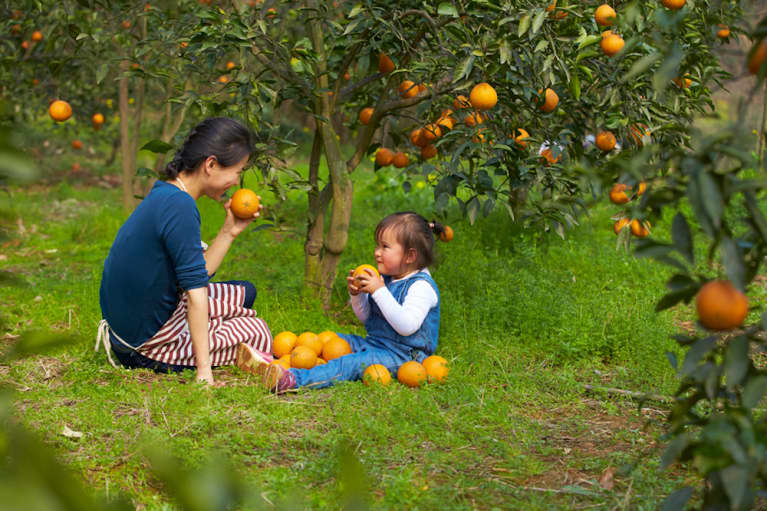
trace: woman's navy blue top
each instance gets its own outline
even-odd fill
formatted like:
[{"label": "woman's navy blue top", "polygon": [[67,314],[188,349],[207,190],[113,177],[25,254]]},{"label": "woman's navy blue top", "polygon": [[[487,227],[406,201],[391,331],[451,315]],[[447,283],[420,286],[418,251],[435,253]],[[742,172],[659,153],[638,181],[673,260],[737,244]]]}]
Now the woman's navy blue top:
[{"label": "woman's navy blue top", "polygon": [[104,264],[100,290],[100,303],[103,317],[114,332],[131,345],[137,347],[155,335],[167,321],[178,305],[181,291],[207,286],[209,279],[201,246],[200,215],[195,201],[189,194],[166,182],[157,181],[148,195],[138,206],[119,230]]}]

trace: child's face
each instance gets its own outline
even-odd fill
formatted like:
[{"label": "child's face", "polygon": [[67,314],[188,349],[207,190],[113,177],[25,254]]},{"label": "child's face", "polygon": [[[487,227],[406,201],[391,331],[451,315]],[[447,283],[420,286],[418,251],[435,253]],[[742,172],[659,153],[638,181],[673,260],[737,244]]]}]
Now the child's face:
[{"label": "child's face", "polygon": [[406,253],[403,245],[398,242],[393,229],[387,229],[381,233],[376,245],[374,253],[378,271],[383,275],[387,275],[398,278],[411,271],[412,262]]}]

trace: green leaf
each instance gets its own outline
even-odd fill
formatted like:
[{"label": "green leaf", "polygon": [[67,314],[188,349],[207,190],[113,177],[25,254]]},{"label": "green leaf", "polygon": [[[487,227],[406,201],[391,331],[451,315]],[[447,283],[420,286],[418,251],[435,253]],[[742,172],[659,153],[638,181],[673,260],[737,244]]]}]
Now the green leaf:
[{"label": "green leaf", "polygon": [[662,58],[662,54],[657,52],[645,56],[636,61],[628,72],[621,79],[621,83],[625,83],[631,80],[640,74],[644,73],[647,70],[657,61]]},{"label": "green leaf", "polygon": [[351,10],[348,15],[348,18],[353,18],[356,16],[361,12],[362,12],[363,8],[362,4],[356,4]]},{"label": "green leaf", "polygon": [[746,497],[748,490],[748,474],[746,470],[736,465],[731,465],[721,471],[721,479],[726,493],[730,501],[730,509],[740,509],[743,502]]},{"label": "green leaf", "polygon": [[729,237],[722,237],[720,243],[720,247],[723,265],[725,266],[725,270],[728,277],[737,288],[742,291],[745,291],[746,270],[741,253],[733,240]]},{"label": "green leaf", "polygon": [[527,14],[520,21],[519,27],[518,28],[518,32],[517,36],[521,38],[526,32],[529,29],[530,25],[530,16],[531,15]]},{"label": "green leaf", "polygon": [[571,76],[569,83],[570,90],[575,99],[578,100],[580,99],[581,91],[579,75],[574,72]]},{"label": "green leaf", "polygon": [[591,35],[580,39],[577,50],[580,50],[584,48],[600,42],[602,39],[602,35]]},{"label": "green leaf", "polygon": [[693,494],[694,488],[687,486],[675,491],[664,500],[661,511],[676,511],[683,510],[687,502]]},{"label": "green leaf", "polygon": [[678,291],[673,291],[663,296],[656,305],[655,310],[657,313],[673,306],[682,301],[689,302],[690,300],[696,293],[697,288],[686,288]]},{"label": "green leaf", "polygon": [[148,142],[141,147],[140,150],[147,150],[154,153],[163,154],[174,148],[175,147],[163,141],[158,139],[155,139]]},{"label": "green leaf", "polygon": [[767,376],[761,375],[748,380],[744,387],[742,395],[742,403],[744,407],[753,408],[757,406],[767,390]]},{"label": "green leaf", "polygon": [[736,385],[740,384],[743,379],[746,375],[750,366],[750,360],[748,353],[749,342],[746,336],[742,335],[729,342],[725,355],[724,366],[724,372],[726,380],[726,385],[728,390],[733,390]]},{"label": "green leaf", "polygon": [[709,172],[697,172],[697,178],[703,207],[715,229],[721,228],[721,220],[724,208],[724,202],[718,186]]},{"label": "green leaf", "polygon": [[477,218],[480,210],[480,203],[478,197],[474,197],[467,203],[467,214],[470,224],[473,225]]},{"label": "green leaf", "polygon": [[693,372],[700,362],[716,345],[717,340],[716,336],[711,336],[698,340],[691,346],[686,355],[682,366],[680,376],[683,377],[687,376]]},{"label": "green leaf", "polygon": [[438,14],[444,16],[449,16],[457,18],[458,14],[457,10],[453,4],[447,2],[439,3],[438,10]]},{"label": "green leaf", "polygon": [[[691,433],[684,433],[675,437],[669,444],[665,450],[661,458],[661,470],[666,468],[676,461],[676,460],[687,447],[692,439]],[[678,507],[673,509],[679,509]]]},{"label": "green leaf", "polygon": [[346,28],[342,34],[342,36],[345,36],[352,32],[359,24],[365,18],[358,18],[349,23],[346,27]]},{"label": "green leaf", "polygon": [[510,62],[511,54],[511,50],[509,45],[507,41],[503,41],[499,48],[500,59],[500,63],[503,64]]},{"label": "green leaf", "polygon": [[453,84],[458,82],[465,77],[468,77],[471,72],[475,58],[475,56],[471,55],[465,59],[461,65],[459,72],[453,80]]},{"label": "green leaf", "polygon": [[694,259],[693,242],[691,230],[682,212],[678,212],[675,216],[672,222],[672,241],[677,251],[683,255],[691,264],[694,264]]},{"label": "green leaf", "polygon": [[546,11],[545,10],[541,10],[536,16],[533,21],[532,24],[532,32],[533,34],[537,33],[540,28],[541,27],[546,15]]}]

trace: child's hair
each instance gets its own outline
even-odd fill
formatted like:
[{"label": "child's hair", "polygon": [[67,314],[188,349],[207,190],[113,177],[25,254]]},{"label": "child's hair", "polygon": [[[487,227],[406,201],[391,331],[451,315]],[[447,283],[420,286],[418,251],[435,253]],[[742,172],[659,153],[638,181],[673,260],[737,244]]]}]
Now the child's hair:
[{"label": "child's hair", "polygon": [[396,239],[403,247],[406,252],[414,248],[417,254],[416,264],[418,268],[423,268],[431,265],[434,259],[434,234],[440,235],[444,230],[444,226],[435,221],[428,221],[418,213],[407,211],[409,212],[399,212],[386,216],[377,226],[375,232],[375,240],[379,241],[384,232],[391,229]]},{"label": "child's hair", "polygon": [[218,117],[206,119],[193,128],[185,140],[182,146],[176,153],[172,161],[168,163],[164,171],[164,178],[169,179],[175,179],[180,172],[196,170],[201,163],[211,155],[215,157],[219,164],[225,167],[234,165],[252,154],[253,150],[251,135],[248,129],[238,121],[228,118]]}]

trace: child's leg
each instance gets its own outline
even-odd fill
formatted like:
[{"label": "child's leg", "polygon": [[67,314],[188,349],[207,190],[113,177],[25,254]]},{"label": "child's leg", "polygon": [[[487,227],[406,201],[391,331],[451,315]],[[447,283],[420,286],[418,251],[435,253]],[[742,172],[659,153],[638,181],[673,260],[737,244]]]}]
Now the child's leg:
[{"label": "child's leg", "polygon": [[403,357],[389,350],[361,346],[359,351],[332,360],[325,364],[317,366],[311,369],[289,369],[295,375],[297,387],[305,387],[321,388],[330,386],[339,381],[360,380],[366,368],[372,364],[381,364],[387,367],[391,372],[395,373],[399,366],[406,361]]}]

